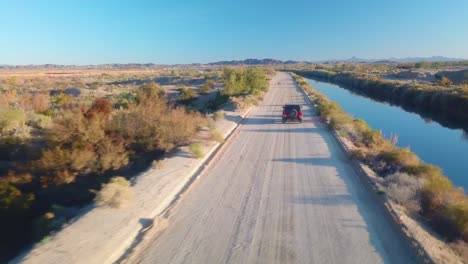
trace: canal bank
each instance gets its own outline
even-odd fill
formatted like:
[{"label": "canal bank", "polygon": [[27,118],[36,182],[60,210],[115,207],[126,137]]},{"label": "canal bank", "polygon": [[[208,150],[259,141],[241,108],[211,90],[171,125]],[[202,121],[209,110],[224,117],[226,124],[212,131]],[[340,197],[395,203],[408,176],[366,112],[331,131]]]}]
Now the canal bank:
[{"label": "canal bank", "polygon": [[421,158],[425,162],[437,165],[442,168],[444,174],[448,176],[456,186],[464,187],[465,191],[468,187],[468,178],[466,174],[468,170],[468,137],[462,129],[451,129],[443,126],[438,123],[422,117],[417,114],[406,111],[402,108],[385,103],[379,102],[358,94],[334,84],[308,79],[310,85],[323,93],[330,99],[342,106],[345,111],[357,118],[363,119],[374,129],[381,130],[384,136],[388,138],[392,135],[397,135],[398,138],[397,145],[401,147],[408,147]]}]

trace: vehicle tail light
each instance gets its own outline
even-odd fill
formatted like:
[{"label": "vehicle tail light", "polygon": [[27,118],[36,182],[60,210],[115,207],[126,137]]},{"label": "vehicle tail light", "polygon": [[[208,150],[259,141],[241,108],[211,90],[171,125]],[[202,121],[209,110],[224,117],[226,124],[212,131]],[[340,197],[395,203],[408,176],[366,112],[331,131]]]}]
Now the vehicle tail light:
[{"label": "vehicle tail light", "polygon": [[283,115],[286,115],[287,117],[288,113],[289,112],[284,111],[283,110]]},{"label": "vehicle tail light", "polygon": [[298,113],[298,117],[302,117],[303,113],[301,111]]}]

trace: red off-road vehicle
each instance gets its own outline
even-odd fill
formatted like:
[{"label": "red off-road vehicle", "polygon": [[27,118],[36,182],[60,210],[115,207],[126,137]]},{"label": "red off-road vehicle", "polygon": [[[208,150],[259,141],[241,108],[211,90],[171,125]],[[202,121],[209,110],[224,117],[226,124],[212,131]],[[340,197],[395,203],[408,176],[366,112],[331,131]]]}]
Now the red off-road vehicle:
[{"label": "red off-road vehicle", "polygon": [[282,121],[282,123],[284,123],[289,120],[294,121],[298,121],[299,123],[303,123],[302,122],[303,115],[301,106],[296,104],[287,104],[283,106]]}]

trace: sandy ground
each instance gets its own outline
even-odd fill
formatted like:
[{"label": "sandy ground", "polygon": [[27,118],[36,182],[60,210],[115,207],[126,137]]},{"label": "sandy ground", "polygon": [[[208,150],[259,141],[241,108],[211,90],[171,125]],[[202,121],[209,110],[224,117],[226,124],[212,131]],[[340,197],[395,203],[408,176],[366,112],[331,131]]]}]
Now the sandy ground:
[{"label": "sandy ground", "polygon": [[[410,263],[417,262],[414,253],[405,244],[384,215],[382,206],[375,200],[375,194],[368,191],[349,164],[344,154],[330,134],[319,122],[314,110],[294,83],[290,75],[279,72],[273,79],[271,89],[260,106],[253,109],[238,129],[233,137],[216,157],[212,166],[208,167],[177,204],[168,212],[165,227],[157,236],[146,239],[148,246],[131,262],[152,263]],[[285,103],[299,103],[304,105],[304,124],[281,124],[281,106]]]},{"label": "sandy ground", "polygon": [[[153,224],[154,218],[164,211],[188,182],[219,144],[212,141],[208,141],[201,144],[206,157],[199,159],[192,158],[186,147],[180,149],[171,155],[169,155],[154,168],[152,168],[138,176],[135,180],[132,187],[136,196],[130,207],[125,209],[95,208],[91,206],[87,207],[88,212],[81,216],[74,222],[59,232],[52,236],[51,240],[35,248],[12,261],[14,263],[22,262],[27,263],[111,263],[120,258],[140,234]],[[231,133],[242,119],[247,110],[237,112],[225,112],[227,118],[216,122],[217,130],[225,136]]]}]

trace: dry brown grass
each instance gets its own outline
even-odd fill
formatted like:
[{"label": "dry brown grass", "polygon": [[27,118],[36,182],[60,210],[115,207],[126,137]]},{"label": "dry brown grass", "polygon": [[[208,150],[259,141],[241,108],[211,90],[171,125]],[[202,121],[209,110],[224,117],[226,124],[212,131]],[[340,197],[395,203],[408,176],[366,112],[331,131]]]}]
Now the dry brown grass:
[{"label": "dry brown grass", "polygon": [[401,205],[405,206],[410,212],[418,213],[421,208],[420,200],[421,202],[421,194],[424,183],[424,180],[416,176],[403,173],[397,173],[395,174],[386,176],[384,179],[385,190],[388,196]]}]

